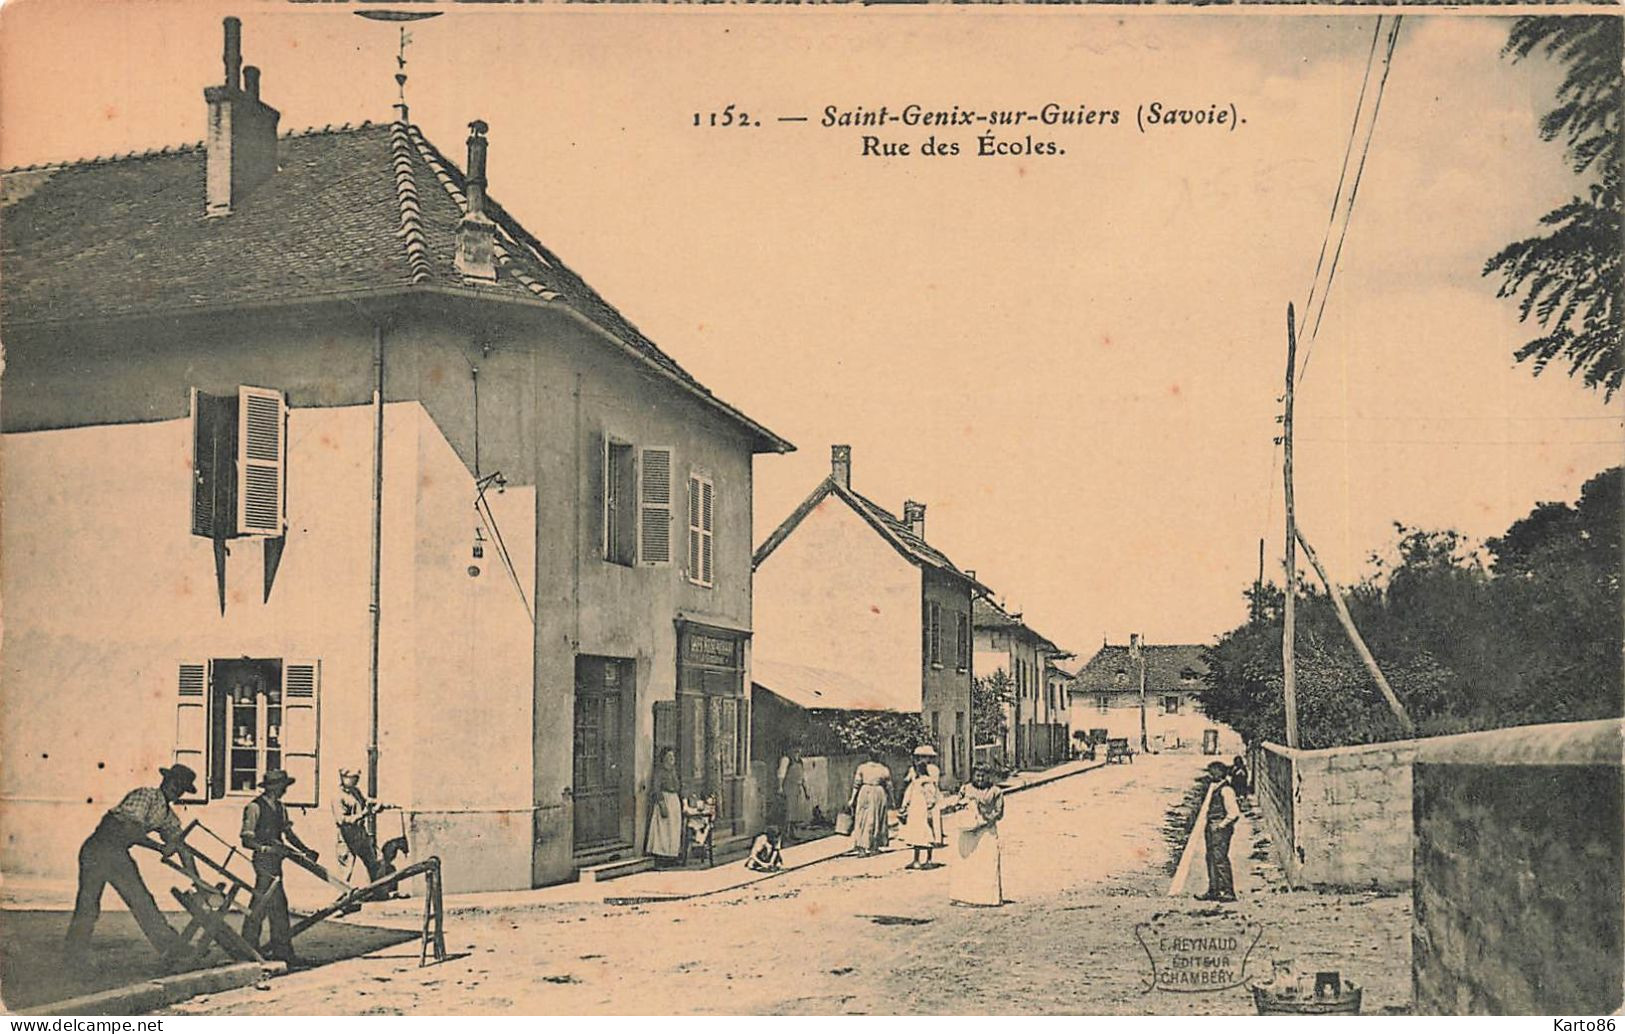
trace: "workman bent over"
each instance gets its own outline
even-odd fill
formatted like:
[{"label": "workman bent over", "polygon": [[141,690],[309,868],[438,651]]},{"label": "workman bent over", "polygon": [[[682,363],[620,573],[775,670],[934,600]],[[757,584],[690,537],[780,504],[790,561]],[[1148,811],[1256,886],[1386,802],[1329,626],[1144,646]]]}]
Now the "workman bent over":
[{"label": "workman bent over", "polygon": [[66,937],[64,952],[69,961],[82,960],[100,914],[100,902],[105,885],[111,884],[127,904],[140,929],[161,953],[168,954],[180,946],[180,937],[163,918],[128,849],[138,843],[148,842],[148,834],[158,832],[164,857],[177,856],[183,868],[195,878],[197,872],[191,851],[182,842],[182,824],[170,805],[196,790],[194,770],[182,763],[159,769],[161,781],[157,787],[140,787],[129,792],[103,818],[81,847],[78,858],[78,886],[74,911]]}]

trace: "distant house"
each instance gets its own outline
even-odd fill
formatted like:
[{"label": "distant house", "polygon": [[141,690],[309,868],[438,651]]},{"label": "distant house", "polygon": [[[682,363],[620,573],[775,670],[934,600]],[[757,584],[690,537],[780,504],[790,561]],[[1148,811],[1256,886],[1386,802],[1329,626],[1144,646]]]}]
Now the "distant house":
[{"label": "distant house", "polygon": [[1006,742],[1001,745],[1004,757],[1018,767],[1027,768],[1052,765],[1066,758],[1069,714],[1065,698],[1054,693],[1047,672],[1053,660],[1072,656],[1027,624],[1020,614],[1014,614],[989,598],[979,598],[974,602],[973,621],[976,644],[975,666],[981,678],[1002,669],[1010,675],[1012,699],[1006,710]]},{"label": "distant house", "polygon": [[8,876],[72,877],[78,843],[113,802],[178,758],[200,774],[187,814],[229,837],[268,768],[290,770],[308,841],[320,845],[339,766],[371,769],[378,795],[401,807],[415,857],[442,856],[449,890],[522,888],[568,879],[582,865],[641,852],[656,744],[675,746],[686,786],[718,792],[725,825],[744,826],[753,456],[792,446],[699,384],[486,193],[487,126],[471,122],[464,169],[399,113],[396,121],[282,134],[232,18],[225,21],[224,81],[202,89],[206,140],[143,153],[7,171],[0,176],[4,269],[3,578],[2,868]]},{"label": "distant house", "polygon": [[972,599],[986,588],[925,540],[925,504],[908,500],[901,519],[853,489],[850,447],[833,446],[831,472],[755,552],[753,656],[763,661],[845,676],[872,710],[920,713],[941,756],[944,779],[967,779],[971,760]]},{"label": "distant house", "polygon": [[[1145,667],[1145,730],[1151,749],[1199,749],[1204,730],[1217,727],[1203,714],[1197,699],[1208,670],[1201,645],[1139,645],[1137,634],[1128,645],[1106,644],[1078,671],[1069,688],[1072,728],[1081,729],[1105,728],[1109,737],[1126,738],[1139,750],[1141,727],[1140,657]],[[1221,748],[1240,751],[1239,739],[1227,728],[1221,728]]]},{"label": "distant house", "polygon": [[1057,721],[1061,726],[1062,740],[1061,758],[1069,757],[1078,727],[1071,725],[1070,688],[1075,677],[1055,661],[1073,658],[1073,654],[1062,654],[1050,659],[1045,668],[1045,697],[1052,714],[1059,714]]}]

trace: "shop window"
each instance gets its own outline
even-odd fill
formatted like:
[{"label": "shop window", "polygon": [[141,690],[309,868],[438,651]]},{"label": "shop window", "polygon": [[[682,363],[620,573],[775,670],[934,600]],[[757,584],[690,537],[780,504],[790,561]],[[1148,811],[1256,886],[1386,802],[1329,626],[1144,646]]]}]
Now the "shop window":
[{"label": "shop window", "polygon": [[201,773],[201,785],[192,803],[226,796],[254,796],[266,772],[281,767],[297,780],[285,799],[289,805],[314,806],[318,796],[318,728],[320,668],[316,660],[245,659],[181,662],[178,670],[174,758]]},{"label": "shop window", "polygon": [[219,539],[243,536],[281,537],[285,527],[286,487],[286,397],[278,390],[243,385],[234,396],[215,396],[193,389],[191,393],[193,436],[192,534]]}]

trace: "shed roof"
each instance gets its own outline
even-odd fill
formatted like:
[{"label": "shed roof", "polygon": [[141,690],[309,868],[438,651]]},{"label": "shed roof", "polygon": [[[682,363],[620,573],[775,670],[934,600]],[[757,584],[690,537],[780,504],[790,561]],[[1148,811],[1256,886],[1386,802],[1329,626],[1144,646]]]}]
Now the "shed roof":
[{"label": "shed roof", "polygon": [[752,682],[803,708],[920,713],[920,702],[917,692],[913,695],[888,694],[850,674],[829,669],[786,662],[755,656],[752,660]]}]

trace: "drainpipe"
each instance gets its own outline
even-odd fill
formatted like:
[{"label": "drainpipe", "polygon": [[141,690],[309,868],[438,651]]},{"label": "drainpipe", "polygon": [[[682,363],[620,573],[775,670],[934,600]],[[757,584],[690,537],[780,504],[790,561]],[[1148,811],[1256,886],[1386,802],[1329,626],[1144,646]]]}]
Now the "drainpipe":
[{"label": "drainpipe", "polygon": [[369,607],[370,623],[369,694],[369,736],[367,752],[367,795],[375,800],[378,794],[379,730],[380,597],[384,419],[384,386],[383,327],[374,324],[373,370],[375,382],[374,401],[374,439],[372,485],[372,510]]}]

